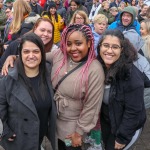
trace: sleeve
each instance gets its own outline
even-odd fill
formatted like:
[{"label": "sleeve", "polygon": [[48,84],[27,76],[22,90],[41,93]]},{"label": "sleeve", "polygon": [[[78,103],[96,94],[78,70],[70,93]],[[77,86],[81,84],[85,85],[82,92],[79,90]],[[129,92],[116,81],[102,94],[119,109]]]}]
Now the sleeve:
[{"label": "sleeve", "polygon": [[60,21],[62,20],[62,18],[59,14],[58,17],[58,27],[60,32],[64,27],[64,22]]},{"label": "sleeve", "polygon": [[[144,124],[145,118],[144,101],[144,85],[140,84],[140,77],[139,79],[135,81],[138,83],[132,82],[129,87],[128,85],[126,91],[124,91],[125,103],[124,113],[122,119],[122,120],[119,127],[117,131],[116,138],[117,143],[126,144],[131,141],[132,137],[134,136],[135,132],[138,128]],[[134,78],[136,78],[136,72],[134,75]],[[133,88],[130,87],[133,86]]]},{"label": "sleeve", "polygon": [[52,63],[55,56],[60,52],[60,48],[55,47],[57,48],[55,49],[54,49],[50,52],[46,53],[46,61],[51,62]]},{"label": "sleeve", "polygon": [[[102,101],[104,89],[104,75],[102,67],[98,66],[100,67],[95,70],[96,71],[92,71],[89,75],[88,92],[87,98],[84,103],[82,111],[80,115],[80,117],[77,122],[76,132],[82,135],[85,133],[87,133],[96,126],[97,121],[99,117],[99,114]],[[94,65],[93,67],[95,67]]]},{"label": "sleeve", "polygon": [[8,56],[13,55],[18,55],[18,50],[17,52],[18,48],[17,50],[19,43],[20,42],[15,41],[11,43],[10,44],[6,50],[4,52],[0,59],[0,70],[1,70],[4,63]]},{"label": "sleeve", "polygon": [[7,102],[6,93],[5,79],[4,77],[2,78],[1,76],[0,81],[0,90],[1,88],[0,93],[0,118],[2,122],[3,126],[3,132],[1,136],[2,139],[4,136],[7,138],[11,137],[14,133],[12,131],[8,125],[7,123],[8,117],[8,107],[9,107]]}]

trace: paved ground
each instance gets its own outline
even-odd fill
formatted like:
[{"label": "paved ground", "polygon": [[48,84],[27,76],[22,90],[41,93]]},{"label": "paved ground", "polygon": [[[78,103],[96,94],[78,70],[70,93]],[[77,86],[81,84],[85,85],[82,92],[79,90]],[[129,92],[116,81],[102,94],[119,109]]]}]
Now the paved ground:
[{"label": "paved ground", "polygon": [[[132,149],[135,150],[150,150],[150,107],[147,111],[147,120],[143,131],[141,136],[137,142],[134,148]],[[50,147],[49,142],[48,144],[47,140],[44,140],[43,144],[44,150],[52,150]],[[2,126],[0,124],[0,131],[2,130]],[[4,150],[4,149],[0,147],[0,150]]]}]

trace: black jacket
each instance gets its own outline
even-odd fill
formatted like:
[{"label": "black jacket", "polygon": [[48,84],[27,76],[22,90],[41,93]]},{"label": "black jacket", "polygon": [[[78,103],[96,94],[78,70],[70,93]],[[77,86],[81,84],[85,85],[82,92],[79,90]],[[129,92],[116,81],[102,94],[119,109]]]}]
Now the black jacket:
[{"label": "black jacket", "polygon": [[21,39],[19,37],[18,39],[10,43],[6,50],[4,52],[0,59],[0,71],[2,68],[4,63],[8,56],[13,55],[18,55],[18,47]]},{"label": "black jacket", "polygon": [[[137,129],[141,128],[144,124],[146,120],[146,114],[144,104],[144,86],[143,77],[140,71],[133,65],[132,68],[130,76],[128,80],[120,80],[116,79],[116,83],[115,81],[111,86],[109,97],[109,107],[108,105],[109,111],[109,115],[112,133],[116,136],[116,140],[118,143],[127,144],[130,142],[135,133]],[[104,111],[103,109],[102,107],[102,111]]]}]

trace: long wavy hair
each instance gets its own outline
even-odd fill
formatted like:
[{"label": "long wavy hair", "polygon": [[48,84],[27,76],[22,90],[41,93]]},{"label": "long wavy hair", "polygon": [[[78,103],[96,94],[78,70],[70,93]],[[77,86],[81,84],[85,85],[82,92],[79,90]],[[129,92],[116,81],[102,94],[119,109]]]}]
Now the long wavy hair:
[{"label": "long wavy hair", "polygon": [[[94,38],[90,27],[86,25],[82,24],[72,24],[70,25],[64,29],[64,30],[61,37],[60,50],[62,51],[58,51],[59,54],[59,52],[63,53],[63,57],[61,62],[59,66],[56,70],[53,77],[52,76],[52,81],[56,79],[58,76],[63,66],[65,66],[66,72],[67,70],[67,66],[68,64],[67,59],[68,61],[67,48],[67,40],[68,38],[73,32],[78,31],[82,33],[84,38],[85,38],[87,42],[91,41],[91,44],[88,50],[88,52],[86,58],[86,62],[81,68],[81,70],[76,78],[79,79],[80,79],[81,87],[84,85],[83,81],[85,81],[86,92],[87,90],[88,92],[88,72],[90,65],[94,59],[96,59],[95,53],[94,50]],[[54,54],[57,55],[57,54],[58,53]],[[88,93],[87,91],[86,94]]]},{"label": "long wavy hair", "polygon": [[53,45],[54,41],[54,26],[50,19],[43,17],[44,18],[39,18],[34,25],[32,31],[34,32],[38,26],[39,26],[41,22],[49,22],[51,24],[52,28],[52,38],[45,46],[44,44],[44,48],[45,52],[49,52],[51,49]]},{"label": "long wavy hair", "polygon": [[16,33],[20,30],[22,22],[23,21],[25,17],[29,15],[31,11],[31,7],[30,7],[29,3],[28,3],[24,0],[16,0],[13,5],[13,19],[10,26],[10,30],[12,34],[15,33]]},{"label": "long wavy hair", "polygon": [[35,91],[32,87],[29,79],[26,75],[23,62],[22,59],[22,49],[25,42],[28,41],[33,43],[38,46],[41,52],[41,63],[39,65],[39,91],[42,98],[43,99],[45,100],[46,96],[47,96],[46,93],[45,89],[47,88],[46,79],[46,72],[47,74],[46,65],[46,61],[44,49],[44,45],[41,39],[36,34],[32,33],[29,33],[25,35],[21,38],[20,46],[19,44],[18,48],[19,58],[17,64],[19,77],[24,86],[25,86],[33,99],[36,100],[38,99],[36,93],[35,95]]},{"label": "long wavy hair", "polygon": [[[97,51],[98,54],[97,59],[102,63],[105,73],[105,84],[110,84],[117,79],[121,79],[125,80],[129,78],[132,65],[133,65],[133,61],[137,60],[137,52],[133,46],[129,41],[127,38],[125,38],[122,32],[118,30],[107,30],[103,35],[99,44],[99,48],[98,46]],[[120,43],[122,50],[120,56],[118,60],[112,64],[110,68],[107,68],[101,56],[100,55],[101,46],[100,46],[104,40],[107,36],[112,36],[117,37],[120,42]]]}]

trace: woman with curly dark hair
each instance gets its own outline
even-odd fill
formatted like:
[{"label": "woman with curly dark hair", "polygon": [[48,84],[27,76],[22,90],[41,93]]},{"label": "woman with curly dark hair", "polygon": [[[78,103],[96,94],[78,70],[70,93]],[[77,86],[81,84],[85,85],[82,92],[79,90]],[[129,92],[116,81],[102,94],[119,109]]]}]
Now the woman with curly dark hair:
[{"label": "woman with curly dark hair", "polygon": [[101,111],[101,120],[102,136],[104,144],[106,150],[122,149],[128,145],[132,139],[133,136],[140,131],[140,128],[144,125],[146,118],[145,110],[144,105],[144,95],[143,97],[144,89],[144,84],[142,76],[139,70],[133,65],[133,61],[137,60],[137,54],[135,49],[119,30],[107,30],[103,36],[100,42],[98,52],[98,60],[102,63],[105,73],[105,89]]}]

